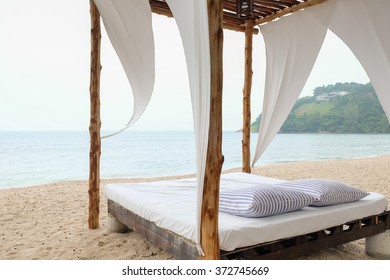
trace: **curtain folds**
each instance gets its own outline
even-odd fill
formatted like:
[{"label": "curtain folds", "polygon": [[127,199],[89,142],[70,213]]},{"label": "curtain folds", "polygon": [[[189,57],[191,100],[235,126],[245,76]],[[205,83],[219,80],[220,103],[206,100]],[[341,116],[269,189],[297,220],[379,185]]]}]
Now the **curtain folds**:
[{"label": "curtain folds", "polygon": [[252,166],[254,165],[269,145],[283,124],[300,94],[313,67],[321,47],[327,31],[329,22],[334,6],[334,2],[329,2],[321,5],[312,7],[285,17],[273,22],[260,26],[261,32],[264,38],[266,50],[266,74],[263,105],[262,116],[258,138]]},{"label": "curtain folds", "polygon": [[[94,0],[100,12],[110,40],[121,62],[133,90],[134,102],[133,116],[125,127],[116,133],[104,137],[108,137],[119,133],[134,124],[142,114],[147,106],[153,91],[155,72],[155,59],[151,9],[148,0],[129,1],[125,0]],[[191,94],[196,151],[197,171],[197,183],[198,187],[197,198],[198,205],[196,217],[198,226],[196,239],[198,243],[199,252],[203,253],[200,247],[200,222],[204,176],[205,172],[208,138],[210,107],[210,61],[209,38],[207,0],[167,0],[178,26],[182,40],[186,58]]]},{"label": "curtain folds", "polygon": [[199,252],[203,255],[203,251],[200,245],[200,233],[201,213],[202,197],[206,162],[208,139],[210,111],[210,56],[208,18],[207,4],[207,0],[167,0],[168,3],[177,23],[182,40],[186,58],[190,86],[193,116],[194,131],[196,150],[197,172],[197,211],[196,215],[197,219],[197,234],[196,238]]},{"label": "curtain folds", "polygon": [[336,8],[330,25],[330,29],[345,42],[360,62],[370,79],[388,119],[390,123],[390,37],[389,33],[390,23],[390,18],[388,14],[390,10],[390,1],[386,0],[338,0]]},{"label": "curtain folds", "polygon": [[148,0],[127,1],[128,0],[94,0],[103,20],[106,31],[123,67],[132,88],[134,98],[133,115],[124,128],[117,132],[103,137],[108,137],[120,133],[135,123],[143,113],[149,102],[153,91],[155,75],[155,59],[154,42],[152,24],[152,15],[150,5]]},{"label": "curtain folds", "polygon": [[324,3],[293,14],[261,27],[261,31],[264,37],[266,47],[267,61],[266,77],[262,116],[257,144],[252,165],[253,166],[266,149],[283,124],[302,90],[321,47],[327,28],[333,31],[339,38],[343,40],[359,60],[369,77],[390,123],[390,95],[389,91],[390,69],[390,38],[388,30],[390,26],[390,18],[387,13],[390,9],[390,1],[386,0],[330,0]]}]

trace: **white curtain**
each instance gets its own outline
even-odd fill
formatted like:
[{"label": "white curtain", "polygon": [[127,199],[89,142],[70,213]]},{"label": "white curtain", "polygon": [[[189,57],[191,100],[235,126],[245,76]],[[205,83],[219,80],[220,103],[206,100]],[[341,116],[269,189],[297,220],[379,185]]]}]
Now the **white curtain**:
[{"label": "white curtain", "polygon": [[[120,60],[132,87],[134,98],[134,105],[133,116],[125,127],[119,131],[106,137],[119,133],[135,123],[144,111],[150,99],[153,90],[155,73],[154,44],[152,28],[152,22],[151,9],[148,0],[131,1],[127,0],[94,0],[101,14],[107,32],[111,42]],[[197,196],[198,207],[196,216],[198,225],[197,234],[198,252],[203,253],[200,243],[200,223],[203,187],[207,153],[210,107],[210,57],[207,0],[166,0],[176,20],[182,39],[186,57],[191,93],[196,151],[197,171],[197,183],[198,187]]]},{"label": "white curtain", "polygon": [[264,38],[266,50],[266,75],[262,115],[257,144],[252,165],[253,166],[268,146],[283,124],[300,94],[312,69],[321,47],[326,34],[329,22],[334,6],[334,2],[330,1],[298,12],[262,26],[260,28]]},{"label": "white curtain", "polygon": [[197,243],[200,254],[204,254],[200,245],[200,233],[201,211],[203,187],[206,162],[209,126],[210,106],[210,59],[209,36],[208,21],[207,0],[167,0],[168,3],[177,23],[181,36],[184,48],[186,59],[190,85],[194,128],[196,150],[197,172],[197,184],[198,188],[197,193]]},{"label": "white curtain", "polygon": [[153,91],[155,74],[155,61],[154,42],[152,26],[152,17],[151,8],[148,0],[139,0],[135,1],[121,0],[94,0],[103,20],[106,31],[124,69],[132,88],[134,99],[133,114],[127,125],[119,131],[113,134],[105,136],[106,137],[119,133],[129,127],[137,121],[147,107]]},{"label": "white curtain", "polygon": [[389,14],[390,10],[390,0],[338,0],[330,26],[331,30],[342,39],[355,55],[362,65],[370,79],[389,121],[390,121],[390,18]]}]

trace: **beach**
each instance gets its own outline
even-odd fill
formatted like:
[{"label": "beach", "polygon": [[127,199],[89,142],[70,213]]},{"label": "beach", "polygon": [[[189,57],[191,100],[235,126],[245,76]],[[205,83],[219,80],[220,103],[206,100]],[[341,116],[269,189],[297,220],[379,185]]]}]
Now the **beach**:
[{"label": "beach", "polygon": [[[31,187],[6,189],[0,190],[0,260],[7,260],[63,259],[70,260],[122,259],[126,260],[147,259],[159,259],[163,260],[172,259],[170,255],[146,241],[139,235],[133,232],[106,234],[107,205],[103,190],[105,184],[117,182],[138,182],[180,178],[185,176],[160,178],[101,180],[101,201],[100,228],[96,230],[88,230],[88,181],[70,181]],[[288,180],[303,178],[328,178],[351,184],[364,190],[381,193],[390,201],[390,155],[369,158],[296,162],[267,165],[255,168],[251,173]],[[364,253],[364,238],[357,241],[326,250],[321,251],[302,258],[317,260],[323,259],[338,260],[346,259],[353,260],[372,259]],[[234,169],[227,172],[239,171],[239,169]]]}]

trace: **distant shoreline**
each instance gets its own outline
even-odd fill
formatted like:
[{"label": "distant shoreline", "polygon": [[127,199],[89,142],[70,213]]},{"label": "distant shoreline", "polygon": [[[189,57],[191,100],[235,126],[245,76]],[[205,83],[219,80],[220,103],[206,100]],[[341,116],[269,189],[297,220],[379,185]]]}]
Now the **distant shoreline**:
[{"label": "distant shoreline", "polygon": [[[89,138],[87,132],[50,132],[40,133],[22,132],[20,133],[0,133],[0,150],[5,151],[0,162],[0,169],[3,173],[0,177],[0,188],[24,187],[52,182],[88,179],[88,170]],[[196,172],[196,165],[194,136],[192,132],[138,132],[130,131],[102,141],[101,178],[146,178],[164,176],[174,176]],[[317,134],[309,133],[301,134],[281,133],[276,136],[256,165],[260,166],[275,163],[334,159],[345,158],[367,157],[386,154],[390,152],[390,134]],[[239,167],[242,161],[241,140],[241,133],[224,131],[222,151],[225,157],[223,170]],[[251,151],[254,152],[257,135],[252,133]]]},{"label": "distant shoreline", "polygon": [[[279,132],[276,134],[300,134],[304,135],[311,134],[321,134],[340,135],[389,135],[390,133],[390,132],[382,133],[357,133],[339,132],[341,133],[335,132]],[[234,131],[235,132],[237,132],[241,133],[242,131],[242,129]],[[251,131],[252,134],[254,134],[258,133],[258,131]]]}]

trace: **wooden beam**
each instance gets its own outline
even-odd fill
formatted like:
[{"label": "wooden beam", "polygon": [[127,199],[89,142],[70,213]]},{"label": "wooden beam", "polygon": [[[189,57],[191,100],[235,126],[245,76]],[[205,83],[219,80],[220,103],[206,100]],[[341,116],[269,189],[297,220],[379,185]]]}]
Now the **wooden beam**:
[{"label": "wooden beam", "polygon": [[324,2],[327,0],[307,0],[309,1],[302,2],[298,4],[282,10],[270,15],[263,18],[261,18],[255,21],[255,25],[263,24],[269,22],[286,15],[292,13],[296,12],[302,9],[304,9]]},{"label": "wooden beam", "polygon": [[90,0],[91,32],[90,85],[90,124],[89,128],[90,136],[90,148],[89,161],[90,165],[89,176],[89,217],[88,222],[90,230],[99,228],[99,215],[100,193],[99,189],[100,183],[100,160],[101,150],[100,129],[101,125],[100,114],[100,74],[101,70],[100,55],[101,36],[100,19],[100,14],[93,0]]},{"label": "wooden beam", "polygon": [[[228,30],[240,32],[245,32],[246,30],[245,26],[242,26],[234,24],[226,23],[226,21],[223,25],[223,28]],[[252,29],[252,34],[256,34],[255,35],[259,34],[259,29],[255,28]]]},{"label": "wooden beam", "polygon": [[[245,32],[245,26],[242,26],[240,25],[236,22],[229,22],[228,18],[224,19],[223,28],[226,29],[239,32]],[[151,6],[151,8],[152,12],[161,15],[166,16],[172,18],[173,16],[172,12],[168,9],[164,7],[155,6]],[[257,35],[258,33],[259,35],[259,29],[255,28],[253,28],[253,34]],[[226,15],[224,16],[227,17]]]},{"label": "wooden beam", "polygon": [[242,141],[242,171],[247,173],[251,173],[250,162],[250,140],[251,110],[251,99],[252,77],[253,73],[252,64],[253,40],[253,30],[254,20],[247,20],[245,24],[246,28],[245,37],[245,73],[243,93],[243,118]]},{"label": "wooden beam", "polygon": [[154,13],[165,16],[169,17],[173,17],[173,15],[167,4],[168,3],[161,3],[161,5],[157,6],[158,5],[154,2],[151,2],[151,11]]},{"label": "wooden beam", "polygon": [[201,209],[201,234],[200,241],[205,255],[200,258],[204,259],[220,259],[220,249],[218,229],[219,193],[221,171],[224,159],[222,153],[222,93],[223,71],[223,32],[222,25],[223,15],[222,0],[207,0],[208,10],[210,50],[211,81],[210,96],[210,120],[208,142],[206,167],[204,180],[203,199]]}]

